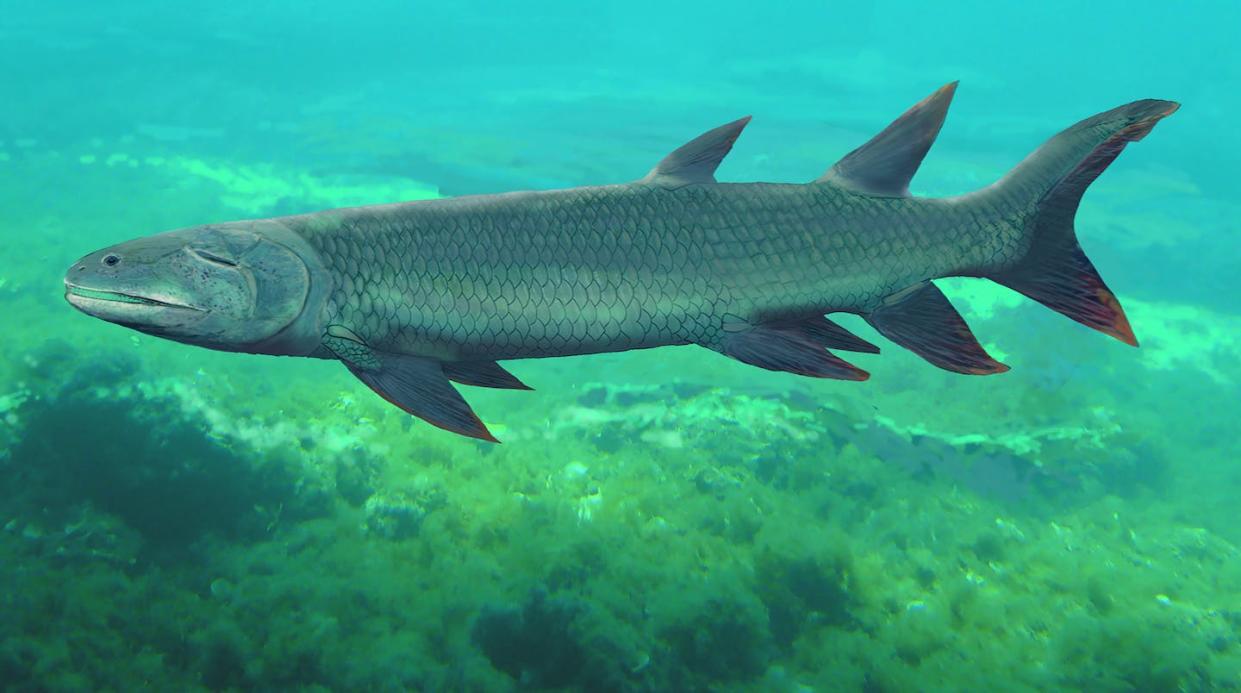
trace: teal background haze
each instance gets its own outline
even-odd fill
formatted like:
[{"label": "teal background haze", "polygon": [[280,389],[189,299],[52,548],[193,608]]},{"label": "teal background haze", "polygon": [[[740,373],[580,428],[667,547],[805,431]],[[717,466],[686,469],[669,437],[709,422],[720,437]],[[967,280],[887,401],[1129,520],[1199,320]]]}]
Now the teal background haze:
[{"label": "teal background haze", "polygon": [[[1241,526],[1237,522],[1241,332],[1237,110],[1241,109],[1241,4],[1230,2],[447,2],[0,2],[0,480],[0,690],[1241,690]],[[851,315],[840,320],[884,349],[853,359],[873,375],[866,383],[820,381],[750,368],[694,346],[506,364],[536,392],[465,392],[502,447],[440,432],[384,403],[336,363],[217,353],[159,340],[77,314],[62,298],[62,274],[77,257],[120,240],[202,223],[414,199],[631,181],[699,132],[751,113],[754,119],[716,175],[722,181],[809,181],[943,83],[960,79],[946,125],[912,186],[915,195],[957,195],[992,183],[1052,134],[1092,114],[1144,97],[1177,100],[1183,108],[1126,151],[1087,192],[1076,221],[1080,241],[1126,309],[1142,347],[1134,350],[981,279],[939,282],[985,346],[1013,371],[986,379],[945,373],[888,343]]]}]

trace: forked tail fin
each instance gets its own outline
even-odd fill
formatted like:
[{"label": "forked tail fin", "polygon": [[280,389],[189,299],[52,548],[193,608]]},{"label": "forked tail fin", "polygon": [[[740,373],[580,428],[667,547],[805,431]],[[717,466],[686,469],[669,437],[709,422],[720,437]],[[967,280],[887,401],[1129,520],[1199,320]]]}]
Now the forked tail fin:
[{"label": "forked tail fin", "polygon": [[1120,153],[1129,142],[1141,139],[1163,118],[1173,113],[1180,104],[1159,100],[1142,100],[1093,116],[1057,134],[1018,165],[999,185],[1007,197],[1037,200],[1026,225],[1030,249],[1020,261],[985,276],[1019,292],[1076,321],[1136,347],[1137,340],[1120,305],[1077,243],[1073,220],[1084,191]]}]

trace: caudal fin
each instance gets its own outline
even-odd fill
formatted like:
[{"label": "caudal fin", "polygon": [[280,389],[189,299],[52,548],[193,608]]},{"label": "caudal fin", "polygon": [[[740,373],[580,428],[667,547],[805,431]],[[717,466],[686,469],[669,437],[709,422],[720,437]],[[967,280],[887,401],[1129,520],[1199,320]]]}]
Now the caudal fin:
[{"label": "caudal fin", "polygon": [[1130,142],[1142,139],[1161,119],[1176,111],[1180,104],[1159,100],[1142,100],[1096,115],[1059,133],[1030,155],[999,184],[1004,193],[1016,199],[1037,199],[1026,225],[1030,249],[1020,261],[986,276],[1035,300],[1072,319],[1135,347],[1138,343],[1121,306],[1078,244],[1073,222],[1081,197],[1088,187]]}]

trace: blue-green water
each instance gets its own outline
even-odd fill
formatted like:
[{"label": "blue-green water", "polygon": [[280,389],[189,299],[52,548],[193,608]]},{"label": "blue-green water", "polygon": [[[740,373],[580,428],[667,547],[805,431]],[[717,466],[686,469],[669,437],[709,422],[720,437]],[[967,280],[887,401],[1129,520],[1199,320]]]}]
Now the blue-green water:
[{"label": "blue-green water", "polygon": [[[0,462],[0,688],[16,690],[1044,690],[1241,690],[1241,524],[1237,523],[1241,256],[1237,235],[1241,56],[1234,44],[1237,3],[904,3],[453,2],[50,3],[0,1]],[[1050,135],[1085,116],[1143,97],[1180,100],[1183,109],[1122,155],[1087,193],[1076,222],[1082,243],[1125,307],[1143,347],[1133,350],[983,280],[942,282],[983,343],[1014,370],[986,379],[948,374],[885,342],[855,318],[847,326],[884,345],[883,355],[856,357],[874,376],[866,383],[819,381],[754,369],[692,346],[507,365],[537,391],[467,393],[503,446],[482,444],[434,429],[385,404],[335,363],[216,353],[155,339],[77,314],[61,298],[61,274],[75,258],[104,245],[172,227],[406,199],[630,181],[694,134],[749,113],[755,118],[719,172],[720,180],[808,181],[939,85],[962,80],[948,123],[912,186],[917,195],[956,195],[992,182]]]}]

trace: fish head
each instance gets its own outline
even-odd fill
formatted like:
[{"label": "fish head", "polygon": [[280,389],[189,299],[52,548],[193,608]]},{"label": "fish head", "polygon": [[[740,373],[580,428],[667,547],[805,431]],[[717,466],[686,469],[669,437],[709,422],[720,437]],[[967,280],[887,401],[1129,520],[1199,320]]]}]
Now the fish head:
[{"label": "fish head", "polygon": [[315,279],[325,274],[310,246],[278,222],[264,220],[200,226],[139,238],[93,252],[72,264],[65,277],[65,296],[69,303],[86,314],[155,336],[218,350],[305,355],[319,345],[314,333],[312,297],[322,301],[323,290],[314,290]]}]

